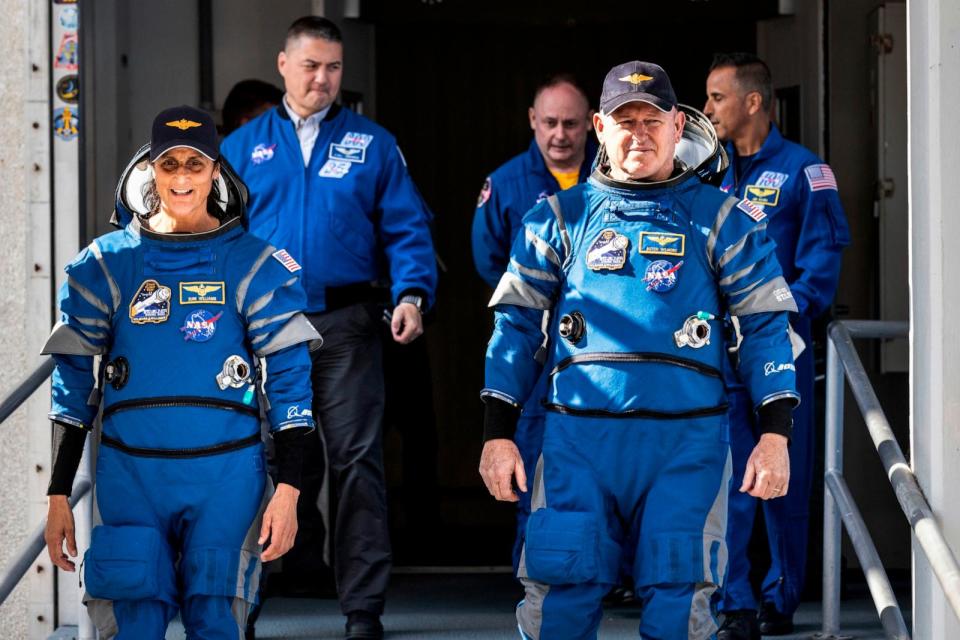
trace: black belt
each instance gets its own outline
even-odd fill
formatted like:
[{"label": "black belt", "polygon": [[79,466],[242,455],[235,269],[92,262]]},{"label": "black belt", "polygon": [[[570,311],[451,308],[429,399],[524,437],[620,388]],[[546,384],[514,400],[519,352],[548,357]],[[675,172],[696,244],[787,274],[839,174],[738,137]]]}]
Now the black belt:
[{"label": "black belt", "polygon": [[325,288],[325,310],[330,311],[358,304],[365,304],[378,303],[389,304],[391,300],[389,288],[381,286],[375,283],[363,282],[346,285]]},{"label": "black belt", "polygon": [[164,449],[137,447],[130,446],[117,439],[102,434],[100,441],[104,445],[134,456],[160,458],[189,458],[209,456],[228,452],[252,446],[261,442],[261,437],[258,433],[244,438],[205,447],[201,447],[177,449]]},{"label": "black belt", "polygon": [[670,412],[644,409],[633,409],[617,412],[600,409],[581,409],[553,403],[544,402],[543,405],[546,410],[566,415],[585,417],[593,417],[623,419],[642,418],[664,420],[687,419],[726,414],[729,405],[724,403],[711,407],[707,407],[674,412]]}]

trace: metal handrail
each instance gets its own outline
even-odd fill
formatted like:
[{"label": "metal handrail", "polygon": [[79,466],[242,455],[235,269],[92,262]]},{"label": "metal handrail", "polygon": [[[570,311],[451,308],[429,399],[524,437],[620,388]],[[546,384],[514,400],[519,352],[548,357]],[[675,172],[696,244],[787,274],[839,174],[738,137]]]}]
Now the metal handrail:
[{"label": "metal handrail", "polygon": [[[44,535],[47,519],[43,518],[41,522],[24,543],[11,562],[0,576],[0,605],[4,602],[41,553],[45,547]],[[71,509],[91,490],[91,483],[88,477],[80,478],[74,485],[69,500]]]},{"label": "metal handrail", "polygon": [[[89,441],[84,445],[84,450],[68,503],[73,510],[83,500],[85,504],[77,510],[75,525],[75,534],[78,550],[88,547],[91,527],[92,498],[86,498],[91,492],[92,483],[90,469],[90,445]],[[43,550],[45,546],[44,535],[46,524],[45,518],[27,539],[8,567],[0,575],[0,605],[6,600]],[[18,409],[51,375],[56,365],[52,357],[46,357],[40,365],[17,386],[0,404],[0,424]],[[81,614],[78,621],[77,636],[78,640],[93,640],[97,634],[89,617]]]},{"label": "metal handrail", "polygon": [[19,384],[0,404],[0,424],[4,421],[30,397],[51,375],[55,367],[55,363],[52,357],[47,356],[40,365]]},{"label": "metal handrail", "polygon": [[908,336],[907,322],[861,321],[839,321],[831,324],[828,333],[826,400],[826,442],[825,465],[823,576],[823,618],[822,637],[836,637],[839,631],[840,587],[840,540],[842,519],[859,558],[887,638],[909,639],[910,635],[880,559],[842,476],[842,461],[844,380],[849,381],[850,387],[901,507],[953,610],[960,618],[960,570],[925,497],[899,446],[853,343],[853,338],[895,338]]}]

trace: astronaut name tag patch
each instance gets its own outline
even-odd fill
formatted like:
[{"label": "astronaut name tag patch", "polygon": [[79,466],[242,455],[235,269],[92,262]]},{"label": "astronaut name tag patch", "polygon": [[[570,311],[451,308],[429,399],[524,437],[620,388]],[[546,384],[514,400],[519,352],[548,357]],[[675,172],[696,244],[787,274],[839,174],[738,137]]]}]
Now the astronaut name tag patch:
[{"label": "astronaut name tag patch", "polygon": [[643,279],[647,286],[647,290],[659,293],[664,293],[671,290],[676,286],[678,279],[677,272],[683,264],[682,260],[674,264],[666,260],[657,260],[650,263],[647,268]]},{"label": "astronaut name tag patch", "polygon": [[289,253],[285,250],[281,249],[273,253],[272,256],[277,260],[290,272],[295,272],[301,270],[301,267]]},{"label": "astronaut name tag patch", "polygon": [[685,251],[685,235],[677,233],[667,233],[643,231],[640,233],[639,246],[639,253],[646,255],[660,255],[683,256]]},{"label": "astronaut name tag patch", "polygon": [[152,279],[148,279],[142,283],[130,303],[129,308],[129,318],[135,324],[163,323],[169,319],[170,309],[171,289]]},{"label": "astronaut name tag patch", "polygon": [[319,171],[318,176],[323,177],[341,179],[349,172],[354,163],[348,161],[328,159]]},{"label": "astronaut name tag patch", "polygon": [[225,304],[225,282],[196,281],[198,282],[181,282],[179,285],[179,303],[182,305],[195,304]]},{"label": "astronaut name tag patch", "polygon": [[626,261],[629,239],[625,236],[612,229],[604,229],[590,246],[586,258],[586,263],[588,268],[595,271],[606,270],[618,270],[622,268]]},{"label": "astronaut name tag patch", "polygon": [[757,205],[768,206],[776,206],[780,195],[780,189],[772,187],[765,187],[758,185],[751,185],[746,187],[745,192],[745,199]]},{"label": "astronaut name tag patch", "polygon": [[766,215],[763,209],[748,200],[742,200],[735,206],[749,217],[755,221],[759,222],[765,219]]},{"label": "astronaut name tag patch", "polygon": [[179,329],[184,335],[184,341],[205,342],[212,338],[216,330],[216,323],[222,315],[222,311],[215,314],[205,309],[199,309],[188,314],[185,319],[183,326]]},{"label": "astronaut name tag patch", "polygon": [[365,162],[365,153],[366,149],[363,147],[357,147],[335,144],[330,144],[328,157],[333,160],[340,160],[348,162],[361,164]]}]

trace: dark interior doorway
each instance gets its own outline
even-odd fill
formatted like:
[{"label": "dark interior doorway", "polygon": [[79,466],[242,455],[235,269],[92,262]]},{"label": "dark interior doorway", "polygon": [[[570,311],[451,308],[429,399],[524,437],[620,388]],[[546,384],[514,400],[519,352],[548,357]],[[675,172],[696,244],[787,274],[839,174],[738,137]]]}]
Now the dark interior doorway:
[{"label": "dark interior doorway", "polygon": [[[429,447],[422,444],[429,423],[421,401],[412,400],[404,418],[415,423],[402,438],[398,429],[387,430],[387,458],[396,562],[400,564],[463,565],[508,565],[513,533],[514,506],[495,502],[486,492],[477,473],[482,425],[483,354],[492,326],[492,313],[485,307],[491,292],[474,272],[470,248],[470,228],[477,196],[486,174],[528,146],[531,136],[526,114],[537,82],[557,71],[573,72],[595,102],[607,69],[631,58],[658,62],[669,72],[680,101],[699,108],[703,105],[705,76],[714,51],[756,50],[756,20],[775,15],[776,3],[708,2],[643,3],[583,2],[429,2],[401,0],[380,3],[364,17],[376,24],[376,119],[397,136],[413,177],[436,216],[435,243],[447,271],[442,274],[435,321],[427,331],[436,423],[438,492],[429,517],[411,517],[428,497],[423,486],[410,485],[410,465],[430,465]],[[405,370],[408,381],[421,379],[416,372]]]}]

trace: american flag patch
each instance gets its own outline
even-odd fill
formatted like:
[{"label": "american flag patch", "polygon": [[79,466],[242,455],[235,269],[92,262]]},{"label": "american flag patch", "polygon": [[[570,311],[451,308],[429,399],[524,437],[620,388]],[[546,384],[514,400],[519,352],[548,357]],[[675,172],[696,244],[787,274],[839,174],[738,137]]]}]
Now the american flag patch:
[{"label": "american flag patch", "polygon": [[742,200],[737,204],[737,208],[744,212],[752,219],[757,222],[759,222],[766,218],[766,214],[762,208],[747,200]]},{"label": "american flag patch", "polygon": [[829,189],[838,190],[836,179],[832,170],[827,164],[818,164],[809,166],[804,171],[812,192],[816,191]]},{"label": "american flag patch", "polygon": [[289,253],[285,250],[281,249],[273,253],[272,256],[277,260],[290,272],[295,272],[301,270],[301,267]]}]

